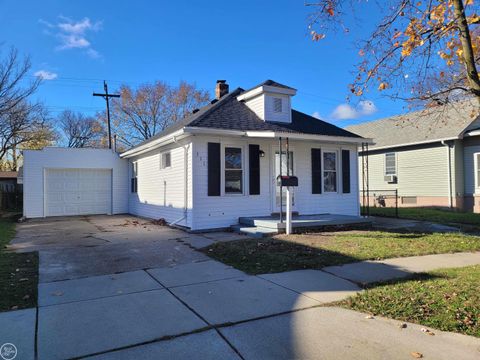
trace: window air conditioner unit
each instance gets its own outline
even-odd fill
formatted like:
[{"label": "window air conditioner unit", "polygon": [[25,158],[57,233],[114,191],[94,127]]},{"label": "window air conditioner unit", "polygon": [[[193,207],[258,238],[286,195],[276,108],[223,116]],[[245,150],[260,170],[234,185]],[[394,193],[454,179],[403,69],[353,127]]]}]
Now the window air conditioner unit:
[{"label": "window air conditioner unit", "polygon": [[397,176],[395,175],[385,175],[384,177],[384,181],[391,184],[393,183],[397,183]]}]

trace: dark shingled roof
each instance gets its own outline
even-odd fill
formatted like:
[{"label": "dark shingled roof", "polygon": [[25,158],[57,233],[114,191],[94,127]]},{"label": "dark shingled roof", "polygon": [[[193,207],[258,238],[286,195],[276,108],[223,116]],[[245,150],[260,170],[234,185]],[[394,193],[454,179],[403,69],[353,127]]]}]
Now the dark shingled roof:
[{"label": "dark shingled roof", "polygon": [[[331,124],[311,116],[292,109],[292,123],[268,122],[261,119],[244,103],[237,100],[237,96],[245,92],[242,88],[237,88],[232,92],[224,96],[216,102],[211,103],[205,106],[195,113],[176,123],[137,146],[140,146],[151,141],[169,134],[181,129],[187,126],[194,127],[229,130],[250,131],[270,131],[302,134],[306,134],[360,138],[360,136]],[[276,83],[271,80],[268,80],[261,84],[272,86],[286,86]]]},{"label": "dark shingled roof", "polygon": [[293,88],[279,83],[269,79],[245,91],[249,91],[258,87],[263,86],[269,86],[281,88],[295,90],[297,90]]}]

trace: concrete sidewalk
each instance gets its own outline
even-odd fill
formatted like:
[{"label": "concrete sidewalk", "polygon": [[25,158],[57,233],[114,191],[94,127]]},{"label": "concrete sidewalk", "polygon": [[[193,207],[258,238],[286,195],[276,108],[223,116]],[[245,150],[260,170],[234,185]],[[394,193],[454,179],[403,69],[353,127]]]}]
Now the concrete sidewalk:
[{"label": "concrete sidewalk", "polygon": [[324,267],[322,270],[338,277],[352,281],[356,283],[365,284],[390,280],[400,278],[407,277],[415,273],[432,271],[436,269],[462,267],[480,264],[480,252],[467,252],[463,253],[439,254],[388,259],[377,261],[365,261],[337,266]]},{"label": "concrete sidewalk", "polygon": [[[0,313],[0,343],[8,342],[16,345],[22,359],[33,359],[36,351],[38,359],[56,359],[92,357],[98,359],[189,359],[193,358],[212,359],[304,359],[381,359],[409,359],[412,352],[422,353],[425,358],[450,359],[455,356],[464,359],[477,359],[480,355],[480,339],[434,330],[436,336],[427,336],[418,325],[408,324],[406,329],[399,327],[396,321],[380,318],[371,319],[360,313],[343,309],[321,307],[326,303],[341,300],[362,290],[352,281],[370,279],[373,272],[371,263],[377,264],[383,277],[392,275],[386,269],[404,272],[429,270],[440,266],[453,267],[480,263],[480,253],[464,253],[393,259],[382,262],[366,262],[345,265],[339,273],[342,278],[322,270],[302,270],[273,274],[250,276],[224,264],[211,260],[180,265],[40,284],[38,314],[34,309]],[[35,335],[35,321],[39,329]]]}]

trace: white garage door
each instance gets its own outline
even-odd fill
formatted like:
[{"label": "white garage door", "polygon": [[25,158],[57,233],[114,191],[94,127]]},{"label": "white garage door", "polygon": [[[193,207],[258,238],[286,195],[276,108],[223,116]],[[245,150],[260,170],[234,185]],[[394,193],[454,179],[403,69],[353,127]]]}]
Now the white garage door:
[{"label": "white garage door", "polygon": [[46,216],[82,215],[95,214],[107,214],[111,213],[111,170],[97,169],[47,169],[45,181],[45,208]]}]

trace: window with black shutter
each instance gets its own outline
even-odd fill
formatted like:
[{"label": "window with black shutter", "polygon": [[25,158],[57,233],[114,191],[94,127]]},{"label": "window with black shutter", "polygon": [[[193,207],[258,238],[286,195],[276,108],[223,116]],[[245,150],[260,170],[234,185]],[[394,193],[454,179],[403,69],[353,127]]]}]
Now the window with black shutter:
[{"label": "window with black shutter", "polygon": [[207,161],[208,165],[208,196],[220,196],[221,180],[221,164],[220,143],[208,143],[208,157]]},{"label": "window with black shutter", "polygon": [[350,151],[348,150],[342,150],[342,192],[345,193],[350,193],[351,189],[350,179],[351,175],[350,164]]},{"label": "window with black shutter", "polygon": [[260,195],[260,146],[251,144],[249,147],[249,195]]},{"label": "window with black shutter", "polygon": [[311,173],[312,179],[312,194],[322,194],[322,168],[321,149],[317,149],[313,148],[311,151],[311,163],[312,169]]}]

